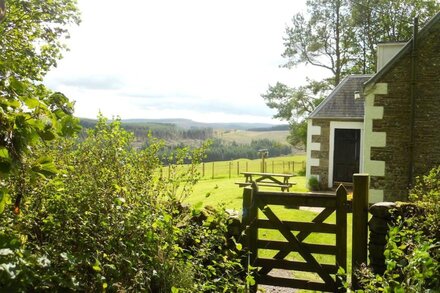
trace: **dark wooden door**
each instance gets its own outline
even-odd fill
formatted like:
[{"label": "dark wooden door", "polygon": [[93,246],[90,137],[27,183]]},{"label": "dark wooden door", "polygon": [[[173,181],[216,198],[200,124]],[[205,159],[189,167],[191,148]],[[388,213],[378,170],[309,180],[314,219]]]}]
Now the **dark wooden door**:
[{"label": "dark wooden door", "polygon": [[334,144],[334,155],[333,159],[334,164],[333,173],[333,182],[352,182],[352,178],[353,174],[359,172],[360,152],[360,129],[335,129]]}]

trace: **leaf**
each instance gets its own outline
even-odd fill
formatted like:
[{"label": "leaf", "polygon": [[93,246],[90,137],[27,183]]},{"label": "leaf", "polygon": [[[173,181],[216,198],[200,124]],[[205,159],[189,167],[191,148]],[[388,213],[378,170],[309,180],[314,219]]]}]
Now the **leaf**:
[{"label": "leaf", "polygon": [[192,211],[193,215],[199,215],[201,212],[203,208],[203,202],[201,201],[199,202],[198,202],[193,206],[193,210]]},{"label": "leaf", "polygon": [[4,147],[0,147],[0,173],[6,174],[10,172],[11,166],[11,159],[8,150]]},{"label": "leaf", "polygon": [[246,278],[247,285],[248,284],[251,286],[255,285],[255,283],[256,283],[254,278],[250,275],[247,275]]},{"label": "leaf", "polygon": [[6,205],[11,204],[11,199],[9,194],[8,193],[6,188],[2,188],[1,190],[0,188],[0,214],[3,213],[4,209],[5,209]]},{"label": "leaf", "polygon": [[101,271],[100,262],[96,259],[95,263],[92,267],[93,270],[97,272],[100,272]]},{"label": "leaf", "polygon": [[47,129],[48,130],[40,131],[38,133],[39,135],[43,140],[48,141],[55,139],[56,136],[55,135],[51,130]]},{"label": "leaf", "polygon": [[10,87],[19,95],[23,95],[25,90],[25,86],[24,83],[16,79],[15,77],[11,77],[9,80],[10,84]]},{"label": "leaf", "polygon": [[55,165],[51,158],[46,156],[42,156],[44,157],[39,158],[36,163],[32,166],[32,171],[36,173],[40,174],[44,176],[50,176],[54,175],[58,173],[58,170]]},{"label": "leaf", "polygon": [[9,248],[2,248],[4,249],[0,249],[0,256],[5,256],[14,254],[13,253],[13,251]]},{"label": "leaf", "polygon": [[23,100],[25,104],[29,109],[33,109],[39,106],[40,105],[40,101],[39,100],[35,98],[31,98],[27,97],[28,98],[24,98]]},{"label": "leaf", "polygon": [[4,147],[0,147],[0,158],[8,160],[10,160],[10,158],[8,150]]}]

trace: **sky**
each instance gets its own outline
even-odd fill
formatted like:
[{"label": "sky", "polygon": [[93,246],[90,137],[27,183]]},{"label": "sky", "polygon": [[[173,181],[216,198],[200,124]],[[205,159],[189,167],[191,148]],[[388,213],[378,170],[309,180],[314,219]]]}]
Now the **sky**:
[{"label": "sky", "polygon": [[276,112],[266,106],[261,95],[266,92],[269,84],[273,85],[278,81],[294,86],[304,84],[306,76],[319,79],[320,71],[308,66],[301,66],[291,70],[279,67],[287,61],[281,57],[286,26],[290,25],[292,16],[296,13],[305,10],[305,0],[278,0],[274,1],[252,0],[127,0],[123,1],[107,0],[78,0],[82,18],[80,26],[71,29],[71,37],[68,41],[69,51],[64,53],[64,57],[46,77],[45,82],[51,89],[62,92],[75,102],[75,116],[87,118],[96,118],[99,112],[110,118],[118,116],[124,119],[142,118],[147,119],[174,118],[186,118],[201,122],[238,122],[281,123],[271,118]]}]

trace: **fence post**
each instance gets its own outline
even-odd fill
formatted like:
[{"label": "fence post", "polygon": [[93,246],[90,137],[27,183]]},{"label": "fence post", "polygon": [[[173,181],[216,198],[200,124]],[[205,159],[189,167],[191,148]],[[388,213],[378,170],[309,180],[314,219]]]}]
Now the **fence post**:
[{"label": "fence post", "polygon": [[168,179],[170,179],[171,175],[171,166],[169,163],[168,168]]},{"label": "fence post", "polygon": [[285,170],[285,162],[284,161],[282,162],[283,168],[283,174]]},{"label": "fence post", "polygon": [[291,168],[290,167],[290,160],[288,163],[288,171],[289,173]]},{"label": "fence post", "polygon": [[296,172],[295,171],[295,161],[292,161],[292,173]]},{"label": "fence post", "polygon": [[206,176],[205,175],[205,164],[203,161],[202,166],[202,177]]},{"label": "fence post", "polygon": [[360,289],[360,285],[355,275],[356,269],[363,263],[367,264],[367,255],[368,233],[368,214],[369,192],[369,174],[353,174],[353,193],[352,208],[353,212],[352,219],[353,217],[352,230],[352,289]]},{"label": "fence post", "polygon": [[[344,186],[341,184],[336,191],[336,266],[343,268],[346,273],[347,271],[347,192]],[[342,287],[341,281],[338,277],[337,280],[338,288]]]},{"label": "fence post", "polygon": [[241,174],[240,173],[240,168],[239,161],[237,161],[237,175]]},{"label": "fence post", "polygon": [[[256,245],[257,239],[257,229],[256,222],[258,215],[258,209],[256,203],[255,192],[257,192],[257,187],[255,183],[250,187],[245,187],[243,193],[242,220],[242,229],[245,233],[242,241],[243,246],[246,250],[248,254],[246,258],[243,259],[243,268],[248,271],[250,267],[254,265],[255,260],[257,257],[258,250]],[[249,287],[249,292],[252,293],[257,291],[257,284]]]},{"label": "fence post", "polygon": [[232,163],[230,160],[229,165],[229,180],[231,177],[232,167]]},{"label": "fence post", "polygon": [[214,179],[214,170],[215,172],[214,166],[214,162],[212,162],[212,179]]}]

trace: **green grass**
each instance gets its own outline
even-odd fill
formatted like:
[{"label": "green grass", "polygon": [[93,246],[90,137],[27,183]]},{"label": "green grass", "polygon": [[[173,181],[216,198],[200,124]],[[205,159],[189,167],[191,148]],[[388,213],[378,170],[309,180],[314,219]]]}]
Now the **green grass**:
[{"label": "green grass", "polygon": [[[203,179],[195,186],[193,194],[186,201],[191,204],[195,204],[201,202],[205,205],[218,206],[222,204],[228,209],[233,209],[241,212],[243,188],[238,187],[235,182],[244,180],[243,176],[239,177],[236,176],[232,178]],[[292,220],[305,222],[310,221],[317,215],[317,211],[290,209],[281,206],[271,207],[278,217],[283,220]],[[331,234],[313,233],[303,241],[307,243],[328,244],[335,244],[335,236]],[[286,241],[284,237],[276,230],[260,230],[259,238],[264,239],[271,239],[279,241]],[[348,276],[351,271],[351,243],[352,219],[351,214],[348,214],[348,224],[347,228],[348,232],[348,250],[347,252]],[[291,178],[291,182],[297,183],[291,190],[291,192],[307,192],[306,182],[306,178],[301,176]],[[320,263],[335,263],[335,256],[320,255],[314,255]],[[320,280],[316,274],[296,272],[294,277]],[[259,250],[259,255],[263,257],[272,257],[277,251],[265,250]],[[296,253],[290,253],[288,259],[302,260],[302,258]],[[335,212],[324,222],[329,223],[335,223]],[[264,216],[260,210],[259,217],[264,218]]]},{"label": "green grass", "polygon": [[[194,204],[201,202],[205,205],[217,206],[222,203],[228,208],[237,210],[241,210],[242,204],[242,198],[243,188],[240,188],[234,183],[244,181],[243,175],[242,177],[211,179],[204,179],[198,182],[194,189],[192,196],[187,199],[187,203]],[[290,189],[293,192],[305,192],[309,190],[306,187],[306,181],[305,177],[294,177],[289,181],[298,183]]]}]

